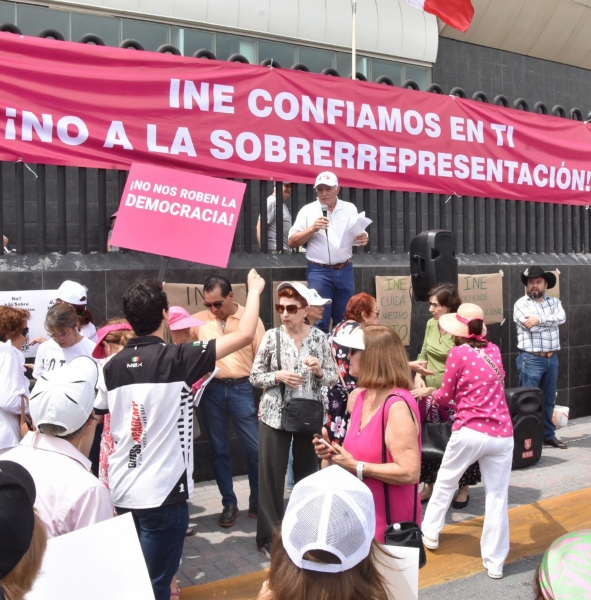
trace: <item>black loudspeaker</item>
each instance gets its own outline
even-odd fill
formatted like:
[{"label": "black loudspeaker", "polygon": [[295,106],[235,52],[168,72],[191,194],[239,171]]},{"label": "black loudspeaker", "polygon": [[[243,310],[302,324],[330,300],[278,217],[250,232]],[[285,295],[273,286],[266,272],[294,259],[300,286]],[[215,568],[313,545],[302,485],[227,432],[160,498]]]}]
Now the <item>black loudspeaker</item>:
[{"label": "black loudspeaker", "polygon": [[429,230],[419,234],[410,242],[410,265],[413,291],[416,301],[428,301],[427,292],[436,285],[442,283],[453,283],[457,285],[458,279],[458,268],[455,254],[456,242],[454,233],[446,230]]},{"label": "black loudspeaker", "polygon": [[543,394],[540,389],[529,387],[519,387],[505,390],[506,402],[511,415],[514,429],[514,442],[513,469],[525,468],[535,464],[541,459],[543,443]]}]

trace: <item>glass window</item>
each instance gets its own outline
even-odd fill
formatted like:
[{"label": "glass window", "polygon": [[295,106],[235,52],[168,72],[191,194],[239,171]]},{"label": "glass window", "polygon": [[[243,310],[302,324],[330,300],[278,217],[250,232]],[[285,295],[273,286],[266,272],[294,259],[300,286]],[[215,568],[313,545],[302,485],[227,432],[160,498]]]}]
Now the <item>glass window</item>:
[{"label": "glass window", "polygon": [[136,20],[123,19],[122,23],[123,25],[122,40],[133,39],[137,41],[143,46],[145,50],[156,51],[161,45],[169,43],[169,26],[165,25]]},{"label": "glass window", "polygon": [[205,49],[213,52],[214,48],[214,33],[206,31],[182,28],[171,27],[171,44],[180,50],[183,55],[187,56],[191,56],[198,50]]},{"label": "glass window", "polygon": [[392,81],[394,85],[399,86],[403,83],[403,75],[404,65],[396,62],[377,59],[372,59],[372,80],[375,81],[378,77],[383,76],[389,77]]},{"label": "glass window", "polygon": [[226,60],[232,55],[237,53],[243,56],[252,64],[256,64],[256,40],[253,38],[242,37],[224,34],[216,34],[216,51],[215,49],[216,58],[220,60]]},{"label": "glass window", "polygon": [[305,47],[299,47],[299,62],[305,65],[313,72],[319,73],[326,68],[335,68],[335,52]]},{"label": "glass window", "polygon": [[66,40],[70,40],[70,13],[66,11],[62,11],[28,5],[19,4],[17,8],[17,25],[24,35],[37,36],[42,31],[46,29],[55,29],[63,35]]},{"label": "glass window", "polygon": [[282,68],[289,68],[296,63],[296,47],[292,45],[261,40],[259,42],[259,63],[265,59],[272,59],[278,62]]},{"label": "glass window", "polygon": [[6,23],[15,24],[15,4],[7,2],[0,2],[0,23]]},{"label": "glass window", "polygon": [[120,37],[121,33],[121,21],[119,18],[72,12],[72,40],[76,42],[80,40],[84,35],[89,33],[97,35],[104,41],[107,46],[118,46],[121,41]]},{"label": "glass window", "polygon": [[[342,77],[350,77],[352,66],[352,57],[350,53],[337,53],[336,57],[337,61],[337,70]],[[357,55],[356,58],[357,72],[361,73],[370,80],[370,60],[369,58]]]},{"label": "glass window", "polygon": [[412,65],[406,65],[406,79],[411,79],[415,81],[419,84],[420,89],[424,91],[432,81],[432,73],[430,68]]}]

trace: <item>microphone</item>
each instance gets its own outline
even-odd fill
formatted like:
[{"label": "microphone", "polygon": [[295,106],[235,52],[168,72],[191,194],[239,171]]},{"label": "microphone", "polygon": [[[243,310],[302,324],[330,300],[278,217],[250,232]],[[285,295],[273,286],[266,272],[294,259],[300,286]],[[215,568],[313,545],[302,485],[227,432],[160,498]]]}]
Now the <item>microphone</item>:
[{"label": "microphone", "polygon": [[[321,204],[321,207],[323,218],[327,219],[328,217],[328,206],[325,204]],[[328,233],[327,229],[325,229],[325,233],[328,238]]]}]

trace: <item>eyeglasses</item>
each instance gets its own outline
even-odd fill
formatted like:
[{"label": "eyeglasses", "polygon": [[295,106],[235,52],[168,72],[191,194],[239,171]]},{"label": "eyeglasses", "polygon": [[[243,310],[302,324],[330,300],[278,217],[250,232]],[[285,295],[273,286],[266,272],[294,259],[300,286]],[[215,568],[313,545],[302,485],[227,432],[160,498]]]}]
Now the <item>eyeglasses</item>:
[{"label": "eyeglasses", "polygon": [[283,314],[285,310],[288,314],[296,314],[302,307],[298,306],[294,304],[287,305],[275,304],[275,309],[277,313],[282,314]]},{"label": "eyeglasses", "polygon": [[69,328],[67,332],[63,333],[49,333],[49,337],[54,340],[57,339],[64,339],[70,334],[73,329],[74,328]]},{"label": "eyeglasses", "polygon": [[207,308],[209,309],[213,307],[217,309],[221,308],[225,300],[225,297],[224,300],[218,301],[216,301],[212,303],[204,302],[203,305]]},{"label": "eyeglasses", "polygon": [[29,334],[29,328],[27,327],[23,329],[22,332],[21,332],[24,337],[27,337]]}]

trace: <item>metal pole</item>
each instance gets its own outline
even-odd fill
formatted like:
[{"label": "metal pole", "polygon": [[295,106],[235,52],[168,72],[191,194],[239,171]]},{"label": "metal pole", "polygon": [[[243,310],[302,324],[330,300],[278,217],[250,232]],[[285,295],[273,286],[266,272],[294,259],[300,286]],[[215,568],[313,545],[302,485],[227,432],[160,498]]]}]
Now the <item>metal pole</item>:
[{"label": "metal pole", "polygon": [[356,22],[357,4],[357,0],[352,0],[352,71],[351,78],[356,80]]}]

